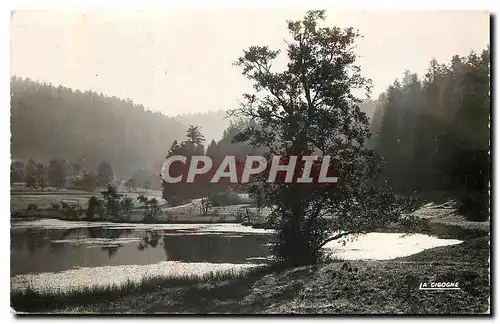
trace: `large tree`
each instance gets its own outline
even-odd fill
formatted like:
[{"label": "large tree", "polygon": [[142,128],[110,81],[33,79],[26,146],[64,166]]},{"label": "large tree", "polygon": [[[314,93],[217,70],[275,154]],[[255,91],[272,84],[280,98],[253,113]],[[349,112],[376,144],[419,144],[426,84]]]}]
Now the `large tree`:
[{"label": "large tree", "polygon": [[255,93],[245,95],[240,107],[232,113],[249,120],[248,126],[236,136],[236,140],[248,142],[257,147],[264,147],[272,154],[284,156],[305,156],[317,153],[322,156],[332,156],[331,166],[340,175],[336,186],[298,183],[267,183],[264,175],[256,185],[265,193],[265,204],[272,208],[271,221],[277,228],[277,239],[274,245],[274,253],[277,260],[292,266],[319,262],[322,258],[324,244],[339,237],[335,232],[358,233],[373,230],[401,220],[407,221],[411,218],[401,216],[401,208],[390,190],[381,190],[371,185],[368,180],[374,177],[379,170],[378,157],[363,145],[370,132],[368,118],[359,108],[360,99],[354,94],[360,90],[370,91],[370,81],[360,74],[360,67],[356,64],[355,41],[360,35],[352,28],[324,27],[318,26],[325,18],[325,11],[309,11],[301,21],[289,21],[287,26],[292,37],[286,41],[286,54],[289,61],[284,70],[278,71],[271,65],[281,52],[264,46],[252,46],[234,63],[242,69],[243,75],[254,82]]},{"label": "large tree", "polygon": [[186,183],[185,179],[193,156],[198,156],[205,155],[205,149],[203,143],[205,139],[204,135],[200,132],[200,127],[190,125],[186,133],[186,139],[179,144],[175,140],[167,153],[167,157],[175,155],[181,155],[186,157],[186,163],[178,161],[174,162],[170,167],[170,174],[173,176],[184,175],[183,181],[173,184],[162,181],[163,191],[163,198],[167,200],[171,204],[177,204],[181,201],[195,198],[207,196],[207,176],[198,175],[193,183]]}]

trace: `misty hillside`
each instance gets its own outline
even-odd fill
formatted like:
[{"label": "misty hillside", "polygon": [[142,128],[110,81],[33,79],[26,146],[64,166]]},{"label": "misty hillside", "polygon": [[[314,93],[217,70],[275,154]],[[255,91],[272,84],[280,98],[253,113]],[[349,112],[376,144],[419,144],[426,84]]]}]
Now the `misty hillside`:
[{"label": "misty hillside", "polygon": [[93,171],[102,160],[108,161],[113,167],[118,175],[128,175],[140,169],[151,169],[163,160],[173,140],[182,139],[189,124],[200,126],[208,141],[212,138],[219,139],[228,122],[224,120],[225,112],[221,111],[170,117],[158,112],[149,111],[144,106],[125,100],[89,91],[83,92],[60,86],[56,87],[49,84],[13,77],[11,81],[11,149],[12,159],[26,161],[31,158],[47,163],[51,158],[65,158]]}]

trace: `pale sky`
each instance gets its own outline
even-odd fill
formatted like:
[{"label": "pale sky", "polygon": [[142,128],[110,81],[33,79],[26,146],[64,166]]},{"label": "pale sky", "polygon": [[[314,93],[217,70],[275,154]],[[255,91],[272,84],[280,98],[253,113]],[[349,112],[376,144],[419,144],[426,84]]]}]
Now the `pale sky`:
[{"label": "pale sky", "polygon": [[[55,11],[21,11],[13,14],[11,28],[11,74],[82,90],[88,89],[123,98],[128,98],[149,108],[171,115],[183,113],[235,108],[242,93],[249,90],[250,84],[232,64],[250,45],[267,45],[273,48],[284,48],[283,39],[288,36],[286,19],[300,19],[304,12],[296,9],[173,9],[164,11],[116,11],[83,13]],[[358,43],[357,51],[363,74],[374,81],[373,99],[407,69],[423,75],[433,57],[442,62],[448,62],[454,54],[465,56],[472,50],[481,51],[489,44],[489,13],[477,11],[349,11],[334,9],[327,11],[327,25],[344,27],[353,26],[364,36]]]}]

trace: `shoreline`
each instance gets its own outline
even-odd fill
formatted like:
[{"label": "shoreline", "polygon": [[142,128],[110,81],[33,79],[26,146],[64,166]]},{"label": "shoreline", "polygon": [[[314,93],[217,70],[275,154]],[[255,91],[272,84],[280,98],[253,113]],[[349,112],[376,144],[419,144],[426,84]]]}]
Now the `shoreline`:
[{"label": "shoreline", "polygon": [[[489,236],[474,239],[455,245],[432,248],[410,256],[383,261],[334,261],[318,265],[287,269],[274,266],[262,266],[244,273],[214,273],[197,278],[189,277],[176,278],[160,277],[147,278],[139,283],[129,283],[101,288],[91,288],[69,292],[51,292],[41,293],[30,290],[22,292],[11,292],[11,305],[16,311],[66,313],[188,313],[204,314],[209,313],[306,313],[310,314],[323,313],[337,314],[348,313],[412,313],[425,314],[454,313],[487,313],[489,309]],[[418,290],[419,283],[433,280],[460,282],[461,288],[459,292],[451,291],[434,294]]]},{"label": "shoreline", "polygon": [[[96,225],[109,223],[120,224],[147,225],[155,225],[198,224],[237,224],[257,229],[261,229],[272,230],[273,228],[266,223],[258,222],[250,224],[246,222],[240,222],[230,219],[213,218],[211,219],[194,219],[174,220],[170,221],[166,220],[162,220],[154,222],[147,222],[132,220],[110,220],[94,219],[90,220],[86,218],[76,219],[67,219],[63,217],[52,216],[48,217],[40,216],[24,216],[22,217],[11,217],[11,223],[22,221],[26,221],[46,219],[50,219],[70,222],[87,222],[96,224]],[[490,228],[460,226],[462,224],[444,223],[433,221],[429,223],[430,231],[415,232],[418,233],[432,235],[445,239],[470,239],[489,235]],[[373,232],[382,232],[395,233],[399,232],[396,228],[380,228]]]},{"label": "shoreline", "polygon": [[133,224],[155,225],[154,224],[162,225],[173,224],[171,225],[180,224],[217,224],[221,223],[228,224],[239,224],[243,225],[242,223],[230,220],[223,220],[217,219],[201,221],[197,220],[156,221],[157,222],[147,222],[131,220],[114,220],[94,219],[90,220],[86,218],[76,219],[67,219],[63,217],[41,217],[28,216],[24,217],[17,217],[11,218],[11,222],[22,221],[39,220],[43,219],[56,220],[71,222],[87,222],[99,224],[100,223]]},{"label": "shoreline", "polygon": [[[212,224],[216,223],[233,224],[239,224],[258,229],[273,229],[266,221],[266,216],[270,213],[270,209],[266,208],[257,213],[257,208],[246,203],[214,207],[205,215],[200,214],[195,200],[183,205],[170,207],[162,206],[161,213],[156,221],[148,222],[143,222],[143,208],[134,208],[127,219],[108,219],[83,217],[76,219],[68,219],[61,211],[48,208],[43,208],[36,210],[16,210],[11,213],[11,221],[19,219],[25,220],[32,219],[55,219],[63,221],[83,221],[97,223],[102,222],[138,224]],[[422,234],[436,235],[440,238],[453,238],[462,239],[473,238],[488,235],[490,231],[490,221],[479,222],[469,221],[462,215],[457,213],[456,208],[450,207],[450,199],[442,203],[427,203],[420,206],[413,214],[429,221],[430,231],[421,231]],[[245,217],[240,214],[242,210],[254,218],[249,222]],[[398,232],[390,227],[375,230],[385,232]]]}]

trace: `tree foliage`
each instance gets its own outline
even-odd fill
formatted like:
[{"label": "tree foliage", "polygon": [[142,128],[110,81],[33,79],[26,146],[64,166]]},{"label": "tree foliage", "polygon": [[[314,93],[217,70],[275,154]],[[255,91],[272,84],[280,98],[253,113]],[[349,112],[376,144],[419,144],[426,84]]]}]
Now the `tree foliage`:
[{"label": "tree foliage", "polygon": [[126,196],[121,199],[120,204],[121,210],[123,217],[125,220],[129,220],[130,216],[130,212],[131,213],[134,206],[133,201],[134,200],[130,197]]},{"label": "tree foliage", "polygon": [[290,265],[312,264],[322,259],[322,245],[336,237],[333,231],[366,232],[402,220],[402,211],[391,191],[386,189],[381,190],[368,181],[376,176],[380,168],[376,154],[363,145],[370,134],[369,119],[358,107],[362,100],[356,96],[356,91],[370,91],[370,81],[361,75],[360,67],[356,65],[355,42],[360,35],[352,28],[324,27],[320,26],[325,16],[325,11],[309,11],[301,21],[289,21],[287,26],[292,38],[286,41],[288,63],[284,71],[278,71],[271,65],[281,52],[264,46],[251,46],[235,63],[246,77],[254,82],[255,93],[244,95],[240,108],[232,113],[248,120],[248,126],[237,135],[236,139],[267,150],[270,154],[284,156],[328,155],[334,157],[330,166],[340,175],[336,186],[298,183],[267,183],[264,176],[257,185],[265,192],[265,204],[273,209],[271,220],[277,228],[277,238],[274,247],[275,258]]},{"label": "tree foliage", "polygon": [[386,161],[386,171],[381,176],[381,181],[385,181],[402,193],[440,191],[452,191],[459,196],[477,193],[481,200],[482,212],[487,218],[489,166],[490,71],[490,52],[488,48],[479,55],[472,51],[467,57],[453,56],[449,64],[439,64],[435,59],[431,61],[428,71],[422,79],[407,70],[401,81],[397,80],[387,89],[375,114],[377,118],[373,125],[375,148]]},{"label": "tree foliage", "polygon": [[207,176],[200,176],[195,179],[194,183],[186,183],[185,179],[187,175],[192,156],[198,156],[205,155],[205,149],[203,144],[205,138],[199,127],[190,125],[185,136],[187,138],[179,143],[176,139],[173,143],[168,151],[167,158],[176,155],[181,155],[187,157],[186,164],[179,161],[173,163],[170,168],[170,174],[173,176],[183,175],[183,181],[174,184],[161,181],[163,189],[163,198],[167,200],[171,205],[175,205],[186,199],[191,199],[199,197],[203,197],[207,195]]},{"label": "tree foliage", "polygon": [[111,219],[116,219],[120,217],[121,211],[121,207],[120,200],[123,195],[119,194],[116,187],[112,185],[108,185],[106,190],[101,193],[103,197],[103,202],[104,214],[106,218]]},{"label": "tree foliage", "polygon": [[190,125],[186,133],[186,139],[181,145],[184,149],[186,151],[193,155],[204,155],[204,150],[203,143],[205,139],[199,127]]},{"label": "tree foliage", "polygon": [[160,214],[161,210],[159,206],[159,201],[155,198],[149,199],[145,196],[143,195],[139,195],[137,199],[140,202],[145,206],[144,212],[144,216],[143,221],[149,223],[157,221]]},{"label": "tree foliage", "polygon": [[103,211],[103,201],[99,199],[99,198],[95,196],[91,196],[88,201],[87,206],[86,214],[88,220],[93,220],[96,214],[97,215],[101,215]]}]

